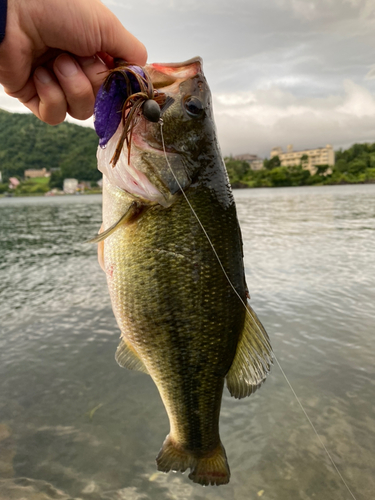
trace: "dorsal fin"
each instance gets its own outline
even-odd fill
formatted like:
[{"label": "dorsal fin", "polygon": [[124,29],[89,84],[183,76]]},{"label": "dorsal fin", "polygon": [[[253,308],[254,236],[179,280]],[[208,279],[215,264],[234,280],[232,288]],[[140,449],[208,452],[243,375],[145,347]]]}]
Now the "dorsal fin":
[{"label": "dorsal fin", "polygon": [[239,341],[234,359],[226,378],[227,387],[233,397],[240,399],[250,395],[264,382],[270,369],[272,362],[272,350],[267,333],[253,310],[248,303],[247,308],[244,328]]}]

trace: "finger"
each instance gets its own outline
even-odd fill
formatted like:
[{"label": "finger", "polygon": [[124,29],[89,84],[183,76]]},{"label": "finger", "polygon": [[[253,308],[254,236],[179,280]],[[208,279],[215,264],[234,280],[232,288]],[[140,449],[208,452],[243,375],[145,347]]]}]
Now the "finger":
[{"label": "finger", "polygon": [[21,88],[17,91],[10,91],[9,87],[4,87],[5,92],[10,96],[18,99],[21,103],[25,103],[29,101],[37,94],[35,86],[32,76],[22,88]]},{"label": "finger", "polygon": [[67,110],[67,105],[66,98],[63,91],[58,83],[54,78],[51,72],[42,67],[37,67],[34,73],[34,83],[37,94],[27,102],[24,103],[35,115],[43,121],[51,125],[55,125],[64,121]]},{"label": "finger", "polygon": [[39,109],[40,99],[37,93],[33,78],[32,76],[23,88],[16,92],[10,92],[8,89],[4,89],[7,94],[12,97],[18,98],[18,100],[34,113],[40,119]]},{"label": "finger", "polygon": [[131,63],[138,64],[142,66],[146,64],[147,58],[147,51],[145,47],[136,37],[126,30],[115,15],[105,7],[108,15],[103,16],[99,19],[102,44],[100,50],[107,53],[113,57],[121,58]]},{"label": "finger", "polygon": [[108,68],[104,62],[96,56],[91,57],[78,57],[76,58],[82,69],[84,73],[89,80],[93,89],[95,97],[97,93],[104,80],[108,74]]},{"label": "finger", "polygon": [[[31,51],[27,49],[25,41],[26,36],[22,33],[10,33],[10,36],[5,38],[1,45],[0,70],[1,82],[9,96],[20,98],[17,94],[19,92],[26,86],[30,76],[32,57]],[[17,39],[17,43],[11,41],[13,37]],[[18,47],[22,47],[22,52]]]},{"label": "finger", "polygon": [[54,72],[65,95],[68,105],[68,113],[73,117],[79,119],[87,119],[92,115],[94,106],[95,98],[93,88],[88,78],[85,74],[80,66],[74,58],[67,54],[62,54],[56,58],[53,66]]},{"label": "finger", "polygon": [[104,52],[99,52],[95,55],[100,58],[109,69],[113,69],[114,67],[114,58],[112,57],[108,54]]}]

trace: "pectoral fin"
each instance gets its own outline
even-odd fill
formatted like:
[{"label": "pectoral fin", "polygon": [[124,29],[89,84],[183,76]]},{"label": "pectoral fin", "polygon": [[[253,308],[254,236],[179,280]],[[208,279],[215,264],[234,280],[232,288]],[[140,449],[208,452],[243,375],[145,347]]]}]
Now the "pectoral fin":
[{"label": "pectoral fin", "polygon": [[[101,268],[105,273],[104,253],[104,242],[102,241],[101,240],[98,244],[98,261]],[[103,225],[102,223],[99,233],[100,235],[103,231]]]},{"label": "pectoral fin", "polygon": [[140,371],[144,373],[148,374],[148,370],[142,361],[132,348],[122,339],[121,339],[120,343],[116,351],[115,358],[117,362],[121,367],[126,368],[131,370]]},{"label": "pectoral fin", "polygon": [[107,229],[99,234],[93,238],[87,241],[87,243],[98,243],[104,240],[120,227],[122,225],[126,223],[134,222],[134,220],[147,208],[142,203],[135,201],[130,204],[128,209],[122,217],[115,223]]},{"label": "pectoral fin", "polygon": [[267,333],[253,310],[248,303],[244,328],[238,344],[234,360],[226,377],[226,381],[228,389],[233,397],[240,399],[250,395],[264,382],[272,364],[272,350]]}]

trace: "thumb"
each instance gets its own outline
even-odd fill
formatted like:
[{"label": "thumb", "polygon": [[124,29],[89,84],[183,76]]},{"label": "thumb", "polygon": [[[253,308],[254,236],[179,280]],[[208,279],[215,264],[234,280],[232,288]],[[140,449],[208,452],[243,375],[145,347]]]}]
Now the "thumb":
[{"label": "thumb", "polygon": [[101,41],[101,48],[98,52],[104,52],[115,58],[120,58],[132,63],[142,66],[146,65],[147,57],[147,51],[144,45],[133,35],[127,30],[123,26],[116,16],[108,10],[108,15],[101,17],[99,25]]},{"label": "thumb", "polygon": [[[55,52],[68,52],[76,56],[87,57],[93,56],[98,53],[105,53],[114,58],[120,58],[135,64],[144,65],[147,59],[147,52],[143,44],[134,36],[124,28],[116,16],[99,0],[40,0],[36,2],[22,2],[24,9],[20,8],[20,2],[11,2],[9,6],[6,37],[0,47],[0,81],[8,93],[26,103],[35,91],[31,76],[34,68],[42,64],[46,64],[55,57]],[[65,23],[60,24],[63,18]]]}]

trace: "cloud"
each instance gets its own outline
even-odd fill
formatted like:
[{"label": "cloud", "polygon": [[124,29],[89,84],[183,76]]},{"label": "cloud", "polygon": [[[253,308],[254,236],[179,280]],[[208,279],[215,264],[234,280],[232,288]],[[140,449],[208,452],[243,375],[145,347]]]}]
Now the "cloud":
[{"label": "cloud", "polygon": [[[334,147],[347,146],[355,142],[368,141],[375,142],[374,124],[375,66],[374,46],[375,16],[375,0],[234,0],[230,2],[222,0],[187,0],[183,2],[176,0],[104,0],[126,27],[147,46],[150,61],[173,62],[186,60],[196,55],[203,56],[205,73],[213,94],[219,138],[225,154],[251,152],[267,157],[272,146],[293,143],[295,148],[312,147],[332,143]],[[0,91],[0,107],[12,111],[23,112],[27,111],[23,106]]]},{"label": "cloud", "polygon": [[367,18],[365,19],[374,18],[375,16],[375,5],[373,1],[374,0],[345,0],[345,3],[349,3],[353,7],[360,11],[359,12],[361,18]]},{"label": "cloud", "polygon": [[85,120],[79,120],[74,118],[69,115],[68,114],[65,120],[65,121],[76,124],[80,126],[94,128],[94,124],[93,117],[91,117]]},{"label": "cloud", "polygon": [[[269,157],[270,149],[275,146],[281,146],[285,149],[286,145],[292,143],[296,150],[323,146],[329,142],[336,149],[349,146],[355,142],[375,142],[375,97],[363,86],[348,79],[343,81],[338,91],[324,97],[298,96],[293,91],[293,79],[289,82],[282,81],[249,91],[225,92],[213,92],[214,109],[219,141],[224,155],[247,153],[253,153],[263,157]],[[0,91],[0,107],[13,112],[29,112],[17,100],[10,98]],[[92,118],[83,122],[69,117],[67,121],[84,126],[93,126]]]},{"label": "cloud", "polygon": [[3,109],[10,112],[28,112],[27,108],[20,103],[17,99],[9,97],[4,91],[2,86],[0,84],[0,109]]},{"label": "cloud", "polygon": [[373,65],[367,74],[366,73],[365,80],[370,80],[375,79],[375,65]]},{"label": "cloud", "polygon": [[[0,85],[0,109],[2,109],[14,113],[31,113],[23,104],[21,104],[18,100],[14,98],[9,97],[4,91]],[[93,119],[92,117],[86,120],[79,120],[75,119],[68,115],[67,116],[66,121],[77,124],[81,126],[87,126],[92,128],[94,127],[93,123]]]},{"label": "cloud", "polygon": [[298,0],[277,0],[277,5],[282,9],[289,10],[293,13],[295,17],[305,20],[313,20],[322,17],[326,13],[329,8],[329,4],[332,4],[332,1],[325,0],[326,7],[323,9],[320,8],[318,1]]},{"label": "cloud", "polygon": [[246,153],[258,154],[263,157],[269,157],[270,149],[275,146],[281,146],[285,148],[287,144],[293,143],[295,150],[299,149],[320,147],[330,143],[336,148],[348,146],[355,142],[375,142],[375,99],[367,89],[347,79],[342,85],[340,95],[330,95],[326,97],[298,97],[279,87],[271,87],[267,89],[233,94],[218,93],[213,96],[215,115],[220,143],[224,155]]},{"label": "cloud", "polygon": [[369,20],[375,16],[375,5],[373,0],[287,0],[276,0],[276,6],[282,10],[288,11],[296,18],[302,21],[312,22],[317,20],[321,21],[325,19],[329,20],[335,24],[339,25],[346,18],[355,21],[359,18]]},{"label": "cloud", "polygon": [[128,3],[124,3],[123,1],[117,0],[103,0],[103,3],[111,9],[114,7],[117,7],[128,10],[132,10],[133,8],[133,6],[132,5]]},{"label": "cloud", "polygon": [[337,108],[338,113],[343,113],[349,116],[360,118],[369,116],[375,118],[375,100],[372,94],[367,89],[355,84],[349,80],[345,80],[344,85],[346,95],[343,104]]}]

